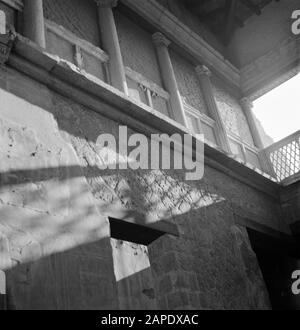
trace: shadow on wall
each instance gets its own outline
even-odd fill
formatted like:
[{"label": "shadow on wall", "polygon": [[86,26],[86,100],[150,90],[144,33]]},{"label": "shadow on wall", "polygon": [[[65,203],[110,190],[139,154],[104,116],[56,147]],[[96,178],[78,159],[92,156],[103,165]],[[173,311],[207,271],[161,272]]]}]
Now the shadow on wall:
[{"label": "shadow on wall", "polygon": [[[109,225],[104,219],[94,220],[101,215],[96,213],[92,205],[82,205],[82,198],[86,192],[86,186],[72,195],[62,196],[63,181],[68,181],[72,186],[72,181],[83,172],[81,167],[68,167],[17,171],[1,174],[1,190],[0,230],[8,246],[6,258],[2,256],[2,262],[6,261],[9,269],[7,273],[9,297],[9,307],[32,309],[113,309],[120,307],[130,309],[157,308],[163,309],[190,308],[219,309],[264,308],[268,306],[260,271],[256,266],[256,258],[248,242],[247,234],[240,228],[236,229],[232,212],[225,202],[218,199],[206,206],[188,204],[190,210],[168,219],[175,222],[181,229],[181,237],[164,236],[149,246],[150,263],[149,267],[123,278],[115,279],[116,271],[126,272],[127,264],[116,263],[109,236],[100,239],[99,231]],[[189,194],[183,194],[171,207],[180,208]],[[246,244],[249,259],[241,257],[239,244]],[[55,196],[47,196],[47,191],[53,187]],[[110,203],[100,205],[100,209],[112,208]],[[135,256],[131,256],[126,260],[131,263],[137,262]],[[47,209],[51,198],[53,210]],[[76,214],[72,214],[71,210],[76,204]],[[123,196],[130,203],[131,195]],[[166,190],[164,192],[166,198],[171,191]],[[95,176],[89,174],[88,181]],[[151,204],[151,208],[156,208],[155,204]],[[52,183],[58,181],[58,186]]]},{"label": "shadow on wall", "polygon": [[[8,119],[0,128],[4,136],[0,151],[6,170],[1,166],[0,199],[0,230],[8,254],[2,254],[0,269],[11,269],[8,274],[12,294],[17,308],[83,308],[114,309],[120,304],[116,300],[117,292],[109,232],[109,223],[105,213],[113,207],[122,207],[130,211],[135,210],[144,216],[141,221],[147,223],[150,214],[152,221],[168,220],[177,224],[181,234],[180,238],[165,236],[149,246],[151,269],[158,308],[205,308],[216,309],[262,308],[268,306],[267,301],[260,297],[256,302],[257,285],[252,292],[250,283],[255,283],[262,289],[260,272],[255,268],[255,273],[249,283],[248,262],[256,260],[248,240],[247,233],[234,225],[234,204],[256,209],[271,218],[277,213],[272,202],[268,207],[258,194],[251,192],[251,203],[247,197],[250,189],[211,169],[207,169],[208,175],[200,182],[185,182],[182,171],[131,171],[99,170],[94,144],[101,133],[110,133],[118,137],[118,124],[93,112],[42,89],[39,95],[29,82],[20,87],[21,81],[10,81],[10,88],[17,89],[17,94],[28,99],[33,103],[42,105],[44,109],[21,103],[26,112],[21,125],[12,125]],[[20,121],[20,103],[10,98],[1,110],[1,117],[16,121]],[[112,292],[103,300],[90,293],[92,286],[107,286]],[[250,259],[246,261],[240,257],[239,246],[241,240],[246,244]],[[127,283],[144,283],[133,273],[132,279],[126,278]],[[74,157],[71,162],[65,161],[61,148]],[[152,295],[151,288],[139,286],[147,294]],[[56,147],[46,145],[44,141],[54,143]],[[87,291],[76,295],[80,291]]]},{"label": "shadow on wall", "polygon": [[[114,278],[113,267],[111,258],[103,256],[103,251],[110,249],[110,243],[108,238],[94,243],[79,246],[64,252],[56,253],[48,256],[44,256],[34,261],[25,263],[16,263],[17,265],[6,271],[7,285],[7,309],[30,310],[95,310],[118,309],[116,285]],[[36,244],[33,248],[37,249],[40,246]]]},{"label": "shadow on wall", "polygon": [[[8,270],[7,276],[9,284],[10,299],[9,306],[16,305],[17,308],[84,308],[84,298],[81,305],[72,295],[75,287],[80,288],[81,272],[88,274],[95,277],[97,273],[109,282],[111,286],[115,287],[114,272],[112,265],[112,257],[113,253],[110,243],[108,221],[95,210],[96,200],[84,201],[89,190],[86,184],[80,186],[76,180],[82,177],[83,169],[79,166],[13,171],[0,174],[0,199],[1,269]],[[136,280],[128,279],[118,284],[119,290],[125,290],[124,285],[128,288],[128,283],[145,283],[144,276],[140,277],[136,275]],[[141,297],[153,295],[153,284],[152,287],[140,287],[139,293],[146,291]],[[112,203],[99,203],[99,208],[103,212],[112,208]],[[180,225],[184,226],[187,219],[183,213],[180,218],[171,220]],[[100,263],[95,273],[93,264],[96,258]],[[67,283],[69,277],[77,276],[73,284]],[[140,223],[147,223],[146,215],[140,219]],[[126,307],[126,300],[120,298],[120,304]],[[96,304],[99,308],[113,305],[104,303],[102,305]],[[128,195],[124,197],[128,202],[132,196]],[[64,300],[57,290],[64,292]],[[188,238],[188,233],[182,232],[183,237]],[[85,302],[86,306],[90,308],[95,307]],[[69,189],[73,182],[76,188]],[[82,259],[90,259],[86,264]],[[136,302],[132,301],[133,306],[137,306]],[[157,208],[152,203],[151,208]],[[191,228],[190,233],[196,232]],[[87,176],[87,180],[94,177]],[[81,251],[88,251],[84,255]],[[179,206],[183,201],[178,201]],[[132,211],[128,210],[128,216]],[[90,252],[90,258],[86,257]],[[45,290],[45,294],[39,294]],[[145,269],[144,273],[150,272]],[[126,296],[129,300],[133,298]],[[99,187],[99,191],[104,189]]]}]

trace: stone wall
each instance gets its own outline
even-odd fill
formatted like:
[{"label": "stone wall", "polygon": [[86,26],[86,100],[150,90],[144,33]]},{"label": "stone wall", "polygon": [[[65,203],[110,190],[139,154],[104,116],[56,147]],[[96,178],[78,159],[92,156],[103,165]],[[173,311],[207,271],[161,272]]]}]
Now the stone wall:
[{"label": "stone wall", "polygon": [[[95,142],[101,133],[111,133],[118,139],[119,124],[52,92],[43,86],[16,72],[0,70],[1,100],[0,119],[1,145],[0,230],[6,250],[1,249],[2,269],[7,270],[9,297],[17,309],[35,308],[74,309],[94,308],[99,309],[118,308],[121,300],[124,307],[124,295],[119,299],[115,274],[116,268],[109,237],[109,225],[104,213],[109,208],[120,207],[151,216],[152,221],[168,220],[178,225],[181,237],[165,236],[149,246],[150,262],[154,288],[144,288],[143,293],[156,300],[158,308],[261,309],[270,307],[260,270],[245,229],[235,225],[237,212],[250,213],[266,226],[289,234],[288,226],[281,220],[277,200],[242,183],[206,165],[204,179],[198,182],[185,182],[183,171],[131,171],[100,170],[100,166],[103,162],[95,152]],[[136,298],[142,296],[134,284],[141,274],[133,274],[126,281]]]}]

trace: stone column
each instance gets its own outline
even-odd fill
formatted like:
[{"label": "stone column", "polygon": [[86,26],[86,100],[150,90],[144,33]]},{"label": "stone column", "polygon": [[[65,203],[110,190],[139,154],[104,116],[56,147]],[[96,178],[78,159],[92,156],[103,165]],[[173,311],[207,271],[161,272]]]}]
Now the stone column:
[{"label": "stone column", "polygon": [[259,150],[258,156],[259,156],[260,163],[263,171],[271,175],[276,177],[273,167],[264,150],[264,146],[258,130],[257,123],[256,123],[252,109],[253,109],[253,104],[251,100],[247,98],[243,98],[240,100],[240,104],[246,117],[250,130],[251,133],[253,138],[254,144]]},{"label": "stone column", "polygon": [[109,65],[110,77],[112,86],[118,89],[128,95],[128,90],[127,86],[126,77],[121,51],[116,27],[113,13],[113,9],[117,4],[118,0],[95,0],[98,7],[98,12],[100,32],[103,48],[109,55]]},{"label": "stone column", "polygon": [[184,107],[182,100],[177,83],[174,71],[168,49],[170,42],[162,33],[158,32],[152,36],[157,52],[160,69],[162,74],[162,78],[165,86],[170,95],[170,100],[173,116],[176,121],[185,126],[188,127]]},{"label": "stone column", "polygon": [[0,10],[0,35],[3,35],[7,33],[6,30],[6,15],[4,11]]},{"label": "stone column", "polygon": [[209,114],[212,119],[215,120],[217,131],[218,142],[224,151],[231,153],[230,146],[225,126],[224,125],[220,114],[218,108],[214,95],[213,90],[210,79],[211,75],[211,71],[204,65],[200,65],[195,68],[201,87]]},{"label": "stone column", "polygon": [[264,149],[264,146],[258,130],[257,123],[256,123],[252,109],[253,109],[253,104],[250,99],[246,98],[242,98],[240,101],[240,104],[243,110],[247,120],[253,139],[254,143],[257,148],[261,150]]},{"label": "stone column", "polygon": [[40,47],[44,48],[46,47],[45,28],[44,21],[43,4],[43,0],[24,0],[23,19],[23,35],[39,45]]}]

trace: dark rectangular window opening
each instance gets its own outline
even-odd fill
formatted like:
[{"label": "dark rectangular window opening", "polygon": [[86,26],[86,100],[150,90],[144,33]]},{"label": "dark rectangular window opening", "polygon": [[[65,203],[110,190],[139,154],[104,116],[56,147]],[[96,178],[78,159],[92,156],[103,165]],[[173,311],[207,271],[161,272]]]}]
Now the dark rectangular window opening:
[{"label": "dark rectangular window opening", "polygon": [[147,246],[165,234],[165,232],[146,226],[136,224],[125,221],[112,218],[109,218],[110,224],[111,238],[117,239],[138,244]]}]

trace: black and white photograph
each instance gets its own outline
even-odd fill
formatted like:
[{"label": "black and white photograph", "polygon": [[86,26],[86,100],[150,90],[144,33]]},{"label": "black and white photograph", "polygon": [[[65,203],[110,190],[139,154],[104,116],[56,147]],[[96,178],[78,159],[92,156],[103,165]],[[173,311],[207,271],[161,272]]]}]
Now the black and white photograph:
[{"label": "black and white photograph", "polygon": [[[300,0],[0,0],[0,315],[25,326],[37,319],[33,315],[29,318],[9,314],[24,311],[90,311],[84,316],[79,313],[69,314],[68,322],[79,325],[80,316],[83,329],[123,327],[181,326],[204,328],[205,311],[300,311]],[[210,314],[211,323],[218,320]],[[58,319],[50,317],[48,323]]]}]

